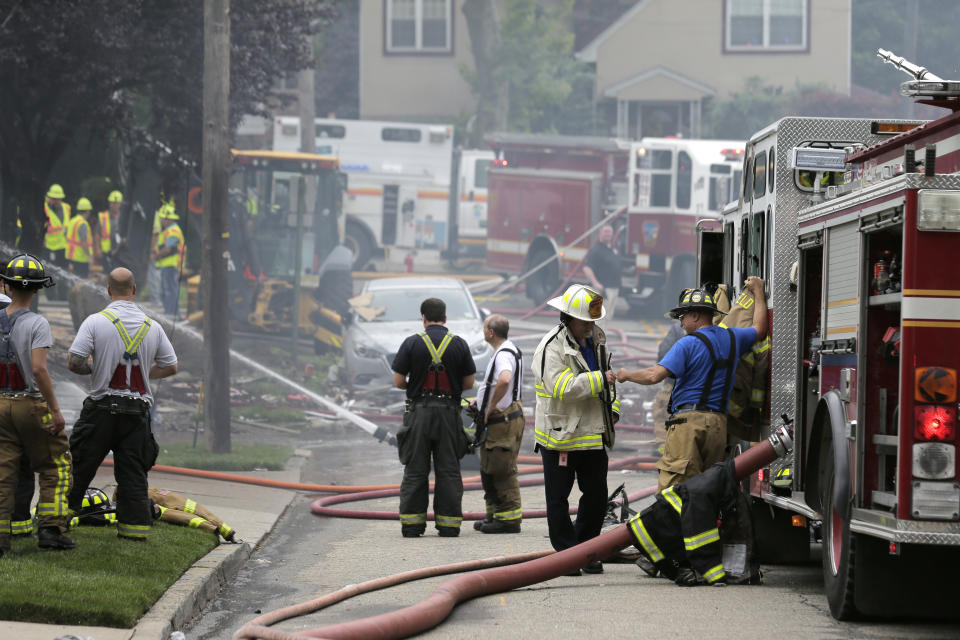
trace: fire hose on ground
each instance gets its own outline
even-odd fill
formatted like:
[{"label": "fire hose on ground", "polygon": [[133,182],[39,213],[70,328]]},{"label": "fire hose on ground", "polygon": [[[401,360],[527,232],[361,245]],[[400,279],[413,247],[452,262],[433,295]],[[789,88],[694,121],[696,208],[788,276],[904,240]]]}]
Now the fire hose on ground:
[{"label": "fire hose on ground", "polygon": [[[258,625],[278,621],[299,613],[288,613],[289,609],[259,617],[233,634],[235,639],[299,640],[305,638],[322,638],[326,639],[351,638],[385,639],[404,638],[432,629],[446,619],[457,604],[476,597],[508,591],[555,578],[583,567],[591,562],[604,559],[635,542],[626,522],[607,533],[565,550],[515,564],[484,569],[451,579],[438,586],[424,601],[399,610],[363,619],[291,633],[283,632]],[[782,426],[778,431],[734,459],[734,478],[739,481],[783,455],[792,450],[792,437]],[[321,607],[310,608],[318,601],[297,605],[307,612]],[[345,594],[337,602],[349,596]]]}]

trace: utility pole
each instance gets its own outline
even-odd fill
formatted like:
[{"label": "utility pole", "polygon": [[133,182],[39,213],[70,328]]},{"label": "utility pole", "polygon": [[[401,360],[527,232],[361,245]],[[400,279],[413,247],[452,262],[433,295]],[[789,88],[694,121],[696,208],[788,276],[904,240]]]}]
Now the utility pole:
[{"label": "utility pole", "polygon": [[206,449],[214,453],[229,453],[231,449],[229,390],[230,386],[229,349],[230,334],[227,271],[228,245],[228,214],[229,140],[230,0],[204,0],[203,132],[202,161],[202,249],[201,289],[204,312],[203,332],[204,338],[204,396],[203,409]]},{"label": "utility pole", "polygon": [[[315,184],[315,179],[304,174],[298,182],[298,193],[296,217],[296,234],[294,282],[294,296],[291,322],[292,326],[291,345],[292,357],[296,362],[298,351],[300,305],[303,265],[303,245],[305,214],[312,216],[316,195]],[[301,141],[300,150],[305,153],[315,153],[315,68],[311,66],[298,73],[298,95]],[[306,210],[307,203],[311,205],[308,213]],[[309,41],[312,49],[312,40]]]}]

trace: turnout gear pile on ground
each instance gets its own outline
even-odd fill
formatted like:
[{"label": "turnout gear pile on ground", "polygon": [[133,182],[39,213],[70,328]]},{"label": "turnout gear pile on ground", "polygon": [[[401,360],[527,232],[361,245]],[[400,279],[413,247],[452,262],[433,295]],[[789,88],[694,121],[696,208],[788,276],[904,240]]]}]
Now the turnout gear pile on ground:
[{"label": "turnout gear pile on ground", "polygon": [[717,522],[722,512],[731,512],[735,507],[739,486],[734,477],[734,461],[729,461],[713,466],[686,482],[668,487],[657,494],[655,502],[629,521],[627,525],[635,545],[663,575],[683,586],[717,583],[725,579],[726,573],[723,562],[723,547]]},{"label": "turnout gear pile on ground", "polygon": [[149,488],[148,493],[154,518],[171,523],[200,529],[221,535],[225,541],[236,542],[236,531],[210,511],[193,500],[170,490],[158,488]]}]

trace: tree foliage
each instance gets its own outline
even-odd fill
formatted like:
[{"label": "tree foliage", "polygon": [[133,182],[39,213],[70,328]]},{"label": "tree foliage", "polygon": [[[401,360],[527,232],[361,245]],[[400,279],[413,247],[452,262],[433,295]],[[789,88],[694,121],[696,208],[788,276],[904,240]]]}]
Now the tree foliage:
[{"label": "tree foliage", "polygon": [[[462,70],[478,101],[478,112],[482,115],[501,92],[505,95],[505,111],[500,118],[478,118],[480,129],[498,123],[511,131],[534,132],[587,133],[591,127],[593,76],[587,66],[573,57],[574,36],[567,21],[574,4],[574,0],[563,0],[545,5],[534,0],[505,0],[503,17],[496,24],[497,33],[484,32],[478,36],[496,43],[496,55],[479,59],[474,46],[475,68]],[[464,9],[468,24],[479,19]],[[486,5],[492,13],[494,2],[477,2]],[[475,39],[475,28],[471,25],[471,38]],[[488,12],[483,18],[490,19]]]},{"label": "tree foliage", "polygon": [[[150,137],[161,142],[175,156],[198,164],[202,145],[203,3],[195,0],[124,0],[0,0],[0,114],[0,177],[4,190],[2,234],[7,238],[14,221],[6,212],[17,209],[24,224],[23,245],[32,248],[41,246],[44,220],[42,197],[48,183],[56,179],[50,172],[69,146],[85,134],[102,141],[112,131],[134,144]],[[231,7],[231,122],[236,125],[244,113],[258,113],[277,75],[306,67],[313,57],[307,38],[331,12],[328,3],[312,0],[233,0]]]}]

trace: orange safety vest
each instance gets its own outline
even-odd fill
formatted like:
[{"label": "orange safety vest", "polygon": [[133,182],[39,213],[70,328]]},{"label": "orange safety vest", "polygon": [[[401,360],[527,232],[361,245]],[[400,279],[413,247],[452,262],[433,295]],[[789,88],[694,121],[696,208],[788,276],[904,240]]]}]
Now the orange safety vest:
[{"label": "orange safety vest", "polygon": [[166,240],[172,236],[178,238],[178,253],[169,255],[159,259],[155,263],[158,268],[174,267],[181,271],[186,255],[186,247],[183,234],[178,224],[174,223],[162,231],[159,236],[156,248],[158,250],[166,245]]},{"label": "orange safety vest", "polygon": [[70,218],[70,206],[64,202],[61,202],[61,210],[63,214],[63,220],[50,206],[46,199],[43,204],[47,219],[44,244],[47,249],[53,251],[58,251],[66,248],[65,231],[65,227]]},{"label": "orange safety vest", "polygon": [[112,247],[111,224],[111,219],[109,210],[98,212],[100,245],[102,253],[109,253]]},{"label": "orange safety vest", "polygon": [[[89,263],[93,252],[93,245],[92,234],[89,225],[82,215],[76,215],[69,222],[66,237],[66,250],[65,255],[68,260],[80,263]],[[83,240],[80,235],[80,229],[86,226],[86,240]]]}]

